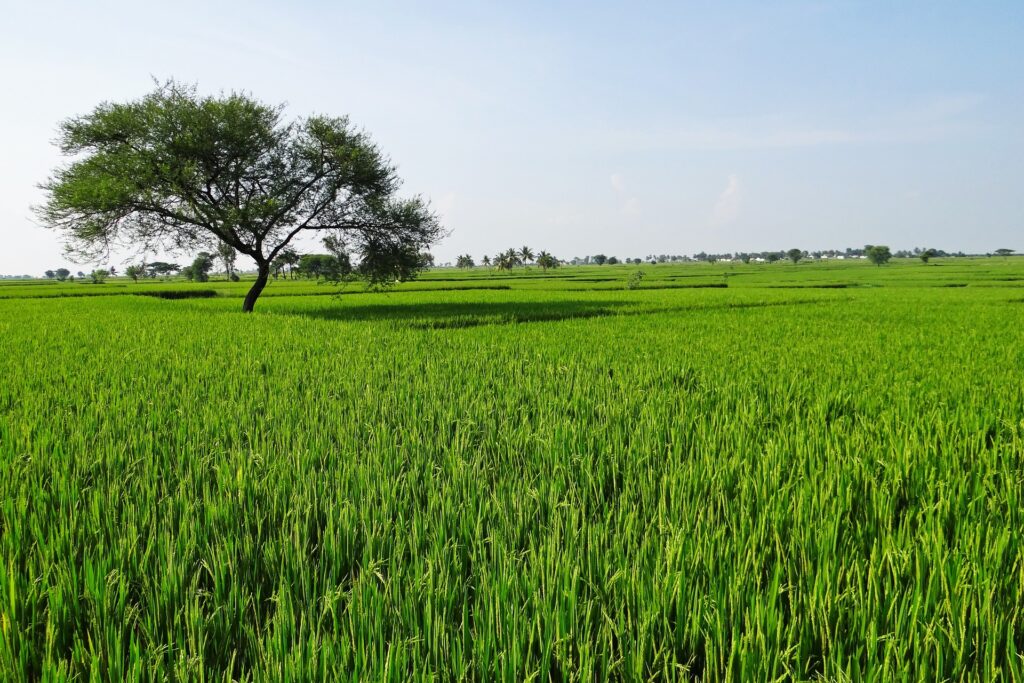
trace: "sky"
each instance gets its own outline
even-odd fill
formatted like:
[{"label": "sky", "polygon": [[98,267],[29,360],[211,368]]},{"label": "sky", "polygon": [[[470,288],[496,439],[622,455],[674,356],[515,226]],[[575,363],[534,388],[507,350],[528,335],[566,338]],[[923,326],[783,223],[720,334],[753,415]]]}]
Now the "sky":
[{"label": "sky", "polygon": [[64,256],[59,236],[37,224],[30,208],[44,197],[37,187],[63,161],[53,143],[60,120],[87,113],[100,102],[137,99],[167,77],[197,84],[203,94],[242,89],[269,103],[287,103],[287,115],[345,114],[366,130],[399,168],[405,194],[428,198],[451,234],[433,250],[439,262],[526,245],[565,258],[601,253],[622,257],[799,248],[810,250],[879,244],[983,252],[1005,247],[1024,250],[1024,1],[1004,2],[514,2],[137,2],[38,2],[5,2],[0,42],[0,273],[37,273],[62,266],[87,269]]}]

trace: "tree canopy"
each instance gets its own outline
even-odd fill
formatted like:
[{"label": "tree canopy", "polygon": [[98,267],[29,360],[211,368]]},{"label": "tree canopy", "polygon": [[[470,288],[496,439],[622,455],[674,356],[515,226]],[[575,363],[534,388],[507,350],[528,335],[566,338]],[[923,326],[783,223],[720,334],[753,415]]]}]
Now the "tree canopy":
[{"label": "tree canopy", "polygon": [[537,256],[536,264],[545,271],[550,268],[558,267],[559,263],[558,259],[548,252],[546,251],[541,251]]},{"label": "tree canopy", "polygon": [[145,267],[148,277],[153,278],[160,276],[168,276],[183,269],[179,264],[156,261],[145,265]]},{"label": "tree canopy", "polygon": [[867,245],[864,250],[866,257],[874,264],[879,266],[885,264],[891,259],[892,255],[889,247],[884,245]]},{"label": "tree canopy", "polygon": [[187,266],[181,270],[182,274],[190,281],[205,282],[209,281],[209,272],[213,269],[214,263],[212,255],[205,251],[199,253],[193,261],[191,265]]},{"label": "tree canopy", "polygon": [[215,249],[221,242],[256,261],[258,275],[242,307],[250,312],[266,284],[274,259],[304,230],[329,234],[360,259],[359,272],[375,283],[412,277],[428,261],[423,251],[444,234],[438,220],[422,198],[401,199],[396,195],[401,183],[392,164],[363,131],[354,128],[346,117],[312,116],[285,122],[282,105],[271,106],[242,93],[199,96],[195,87],[169,81],[135,102],[101,104],[89,114],[64,121],[59,128],[60,151],[74,160],[59,169],[42,186],[48,198],[36,211],[43,223],[63,234],[70,251],[96,260],[117,246],[133,246],[145,251]]},{"label": "tree canopy", "polygon": [[333,254],[305,254],[300,256],[295,270],[300,275],[318,280],[322,277],[332,281],[339,281],[351,274],[351,266],[347,259],[340,258]]}]

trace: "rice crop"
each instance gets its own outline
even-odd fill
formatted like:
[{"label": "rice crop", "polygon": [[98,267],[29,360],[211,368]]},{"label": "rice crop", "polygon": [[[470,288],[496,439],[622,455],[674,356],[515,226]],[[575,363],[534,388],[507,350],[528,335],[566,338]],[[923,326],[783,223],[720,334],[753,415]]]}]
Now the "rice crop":
[{"label": "rice crop", "polygon": [[[252,316],[237,312],[246,282],[0,286],[0,680],[281,681],[1024,680],[1024,314],[1019,287],[1024,261],[995,259],[922,265],[645,266],[643,287],[627,291],[624,280],[636,267],[563,269],[552,274],[437,271],[388,293],[324,296],[325,286],[295,280],[272,283]],[[193,287],[219,295],[170,299],[132,295],[145,287],[176,293]],[[671,287],[680,276],[720,283],[728,271],[727,287]],[[47,288],[86,296],[39,296]]]}]

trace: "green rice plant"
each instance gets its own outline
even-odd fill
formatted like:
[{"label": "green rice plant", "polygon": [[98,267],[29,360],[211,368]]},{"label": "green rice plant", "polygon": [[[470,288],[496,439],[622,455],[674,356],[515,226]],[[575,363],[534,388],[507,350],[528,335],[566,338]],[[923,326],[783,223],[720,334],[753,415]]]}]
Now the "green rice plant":
[{"label": "green rice plant", "polygon": [[220,296],[175,300],[131,295],[155,284],[128,284],[116,295],[60,299],[0,294],[0,680],[500,680],[1016,680],[1024,678],[1024,550],[1019,529],[1024,528],[1024,332],[1018,282],[1021,266],[979,261],[951,266],[814,264],[737,267],[726,288],[654,288],[658,285],[721,280],[721,266],[653,266],[639,291],[590,280],[612,268],[568,268],[545,278],[430,273],[412,287],[336,298],[303,281],[272,282],[257,315],[236,313],[246,283],[207,282]]}]

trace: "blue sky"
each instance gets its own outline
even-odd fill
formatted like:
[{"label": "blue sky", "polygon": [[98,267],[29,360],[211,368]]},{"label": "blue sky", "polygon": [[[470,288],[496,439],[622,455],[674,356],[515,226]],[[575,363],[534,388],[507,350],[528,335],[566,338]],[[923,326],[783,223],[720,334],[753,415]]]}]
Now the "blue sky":
[{"label": "blue sky", "polygon": [[66,264],[57,236],[35,225],[29,208],[40,196],[35,187],[60,160],[51,142],[61,118],[86,112],[101,101],[135,98],[152,87],[152,77],[198,82],[200,90],[244,89],[269,102],[287,101],[289,114],[346,114],[368,130],[399,167],[408,193],[429,197],[452,233],[435,251],[442,262],[466,251],[478,257],[523,244],[567,258],[601,252],[617,255],[857,246],[869,243],[983,251],[1003,247],[1024,248],[1024,4],[1019,2],[492,3],[265,3],[36,2],[7,7],[0,33],[0,139],[0,273],[36,272]]}]

